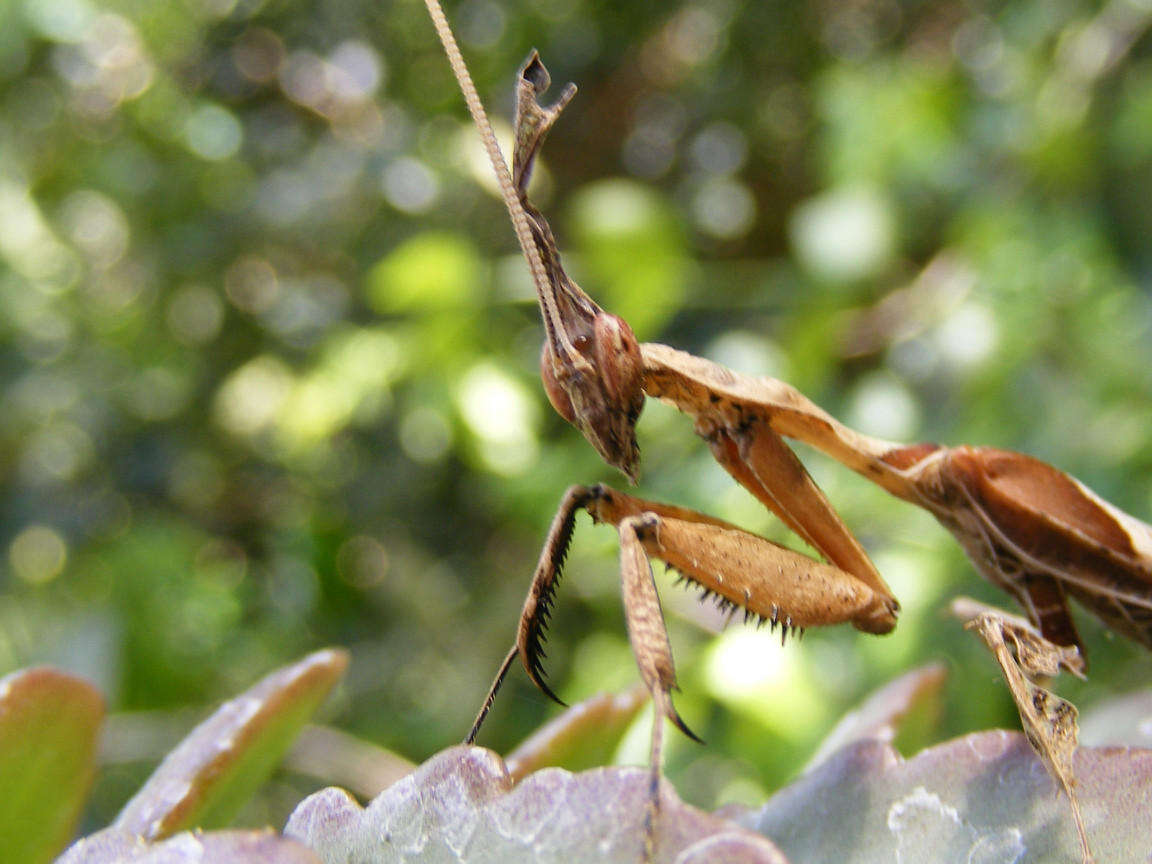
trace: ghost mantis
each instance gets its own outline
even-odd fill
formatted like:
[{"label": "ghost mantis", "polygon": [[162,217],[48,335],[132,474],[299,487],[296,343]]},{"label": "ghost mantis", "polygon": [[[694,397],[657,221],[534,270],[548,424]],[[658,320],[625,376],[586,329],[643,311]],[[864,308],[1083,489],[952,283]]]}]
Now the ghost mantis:
[{"label": "ghost mantis", "polygon": [[516,642],[500,669],[467,740],[473,741],[507,672],[518,656],[533,681],[555,699],[542,677],[540,642],[578,510],[615,526],[619,535],[625,614],[634,656],[658,710],[652,737],[648,843],[657,810],[663,715],[691,736],[672,704],[675,673],[648,559],[663,560],[730,610],[791,630],[846,622],[868,633],[885,634],[895,626],[899,605],[868,557],[784,439],[789,437],[810,444],[900,498],[928,510],[954,534],[980,571],[1019,601],[1044,638],[1059,646],[1083,648],[1066,604],[1069,594],[1116,631],[1152,647],[1152,528],[1108,504],[1069,476],[1025,454],[980,447],[907,446],[862,435],[839,422],[784,381],[743,376],[707,360],[658,344],[639,344],[627,322],[601,308],[565,274],[550,226],[526,195],[531,169],[547,134],[576,89],[569,84],[555,103],[545,107],[537,100],[551,82],[535,51],[519,73],[512,171],[508,169],[437,0],[425,0],[490,158],[537,291],[545,332],[540,371],[546,392],[558,413],[576,426],[607,462],[635,480],[639,457],[634,428],[647,397],[661,398],[692,418],[720,465],[828,561],[819,562],[701,513],[645,500],[601,486],[569,488],[551,527],[521,615]]}]

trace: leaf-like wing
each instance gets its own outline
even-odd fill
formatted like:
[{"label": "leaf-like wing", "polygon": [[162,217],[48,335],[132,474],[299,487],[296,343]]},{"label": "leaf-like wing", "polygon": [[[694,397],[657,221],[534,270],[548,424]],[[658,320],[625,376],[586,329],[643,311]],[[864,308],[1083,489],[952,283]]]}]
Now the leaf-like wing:
[{"label": "leaf-like wing", "polygon": [[1016,596],[1046,638],[1058,644],[1082,646],[1067,609],[1064,594],[1070,594],[1114,630],[1152,648],[1152,528],[1115,508],[1070,476],[1031,456],[997,449],[962,446],[937,450],[911,462],[903,471],[920,500],[956,536],[974,562],[991,581]]}]

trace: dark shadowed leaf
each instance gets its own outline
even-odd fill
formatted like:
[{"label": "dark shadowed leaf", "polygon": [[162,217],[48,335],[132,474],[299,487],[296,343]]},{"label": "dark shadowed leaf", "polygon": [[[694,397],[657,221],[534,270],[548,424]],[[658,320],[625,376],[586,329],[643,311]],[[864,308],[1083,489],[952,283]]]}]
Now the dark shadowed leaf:
[{"label": "dark shadowed leaf", "polygon": [[0,802],[0,860],[33,864],[51,860],[70,839],[93,776],[96,743],[105,708],[100,694],[88,683],[50,668],[36,668],[17,672],[0,679]]},{"label": "dark shadowed leaf", "polygon": [[804,771],[810,771],[848,744],[863,740],[875,740],[887,743],[892,741],[904,716],[920,702],[938,693],[946,677],[946,668],[940,664],[931,664],[908,672],[875,691],[859,706],[845,715],[823,741]]},{"label": "dark shadowed leaf", "polygon": [[[886,744],[867,740],[848,746],[774,797],[760,810],[747,812],[736,820],[769,836],[792,860],[815,864],[913,861],[1052,862],[1081,860],[1080,842],[1066,801],[1023,735],[998,730],[969,735],[924,751],[907,761]],[[1117,864],[1145,864],[1149,851],[1148,813],[1152,813],[1152,750],[1080,747],[1074,761],[1080,805],[1096,859]]]},{"label": "dark shadowed leaf", "polygon": [[297,663],[270,674],[245,693],[225,703],[214,714],[198,726],[164,761],[118,816],[115,826],[153,841],[190,827],[222,825],[236,813],[282,758],[301,729],[345,671],[348,660],[346,652],[332,649],[313,653]]},{"label": "dark shadowed leaf", "polygon": [[317,778],[326,783],[336,783],[366,798],[373,797],[414,770],[415,764],[393,752],[331,727],[310,724],[301,733],[285,759],[284,766],[287,770]]},{"label": "dark shadowed leaf", "polygon": [[[496,754],[480,748],[454,747],[439,754],[362,809],[342,790],[326,789],[301,802],[290,819],[285,833],[310,845],[327,864],[402,862],[562,862],[566,864],[621,862],[635,864],[643,847],[642,822],[646,805],[648,771],[630,768],[605,768],[574,774],[558,769],[540,770],[515,787],[504,763]],[[664,785],[656,841],[656,861],[786,864],[786,860],[768,841],[724,820],[681,803],[669,785]]]}]

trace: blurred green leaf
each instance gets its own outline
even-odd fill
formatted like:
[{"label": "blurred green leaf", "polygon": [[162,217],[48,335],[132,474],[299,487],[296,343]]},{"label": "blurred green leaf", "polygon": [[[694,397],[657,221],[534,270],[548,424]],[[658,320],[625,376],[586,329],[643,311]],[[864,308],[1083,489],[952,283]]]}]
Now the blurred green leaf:
[{"label": "blurred green leaf", "polygon": [[71,837],[93,778],[98,733],[104,714],[103,698],[90,684],[51,668],[44,667],[19,671],[0,679],[0,812],[0,858],[6,861],[34,863],[51,861]]},{"label": "blurred green leaf", "polygon": [[272,673],[244,693],[224,704],[169,754],[147,782],[120,813],[114,826],[153,842],[190,827],[213,827],[227,824],[275,768],[300,731],[343,674],[349,660],[345,652],[331,649],[314,653],[295,664]]},{"label": "blurred green leaf", "polygon": [[601,693],[566,708],[563,713],[538,729],[506,756],[509,773],[517,780],[545,767],[553,766],[575,771],[608,763],[624,735],[649,700],[649,695],[643,686],[638,685],[625,692],[614,694]]},{"label": "blurred green leaf", "polygon": [[588,184],[580,190],[571,203],[571,221],[579,258],[571,268],[578,273],[587,273],[588,284],[583,287],[600,297],[604,306],[628,320],[640,340],[651,338],[674,313],[685,294],[690,263],[684,253],[683,233],[674,211],[658,193],[631,180],[616,178]]},{"label": "blurred green leaf", "polygon": [[426,313],[451,311],[474,305],[479,300],[479,290],[485,278],[485,266],[471,243],[459,234],[436,231],[418,234],[395,247],[370,270],[367,277],[367,299],[372,308],[381,313],[421,312]]}]

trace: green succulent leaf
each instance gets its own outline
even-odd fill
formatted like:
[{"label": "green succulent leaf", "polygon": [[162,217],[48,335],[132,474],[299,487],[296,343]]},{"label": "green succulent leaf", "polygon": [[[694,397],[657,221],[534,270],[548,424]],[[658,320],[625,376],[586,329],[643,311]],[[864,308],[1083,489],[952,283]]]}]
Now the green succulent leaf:
[{"label": "green succulent leaf", "polygon": [[571,706],[560,715],[540,728],[517,746],[506,758],[508,770],[516,781],[544,767],[561,767],[571,770],[579,770],[607,763],[635,718],[648,701],[648,694],[644,686],[638,686],[619,694],[601,693]]},{"label": "green succulent leaf", "polygon": [[0,797],[0,860],[33,864],[49,861],[63,848],[70,838],[93,777],[96,745],[104,710],[103,698],[89,683],[51,668],[45,667],[19,671],[0,679]]},{"label": "green succulent leaf", "polygon": [[190,827],[212,827],[226,824],[275,768],[298,734],[346,669],[348,658],[344,651],[329,649],[311,654],[300,661],[270,674],[246,692],[222,705],[171,752],[119,815],[114,826],[153,842]]}]

